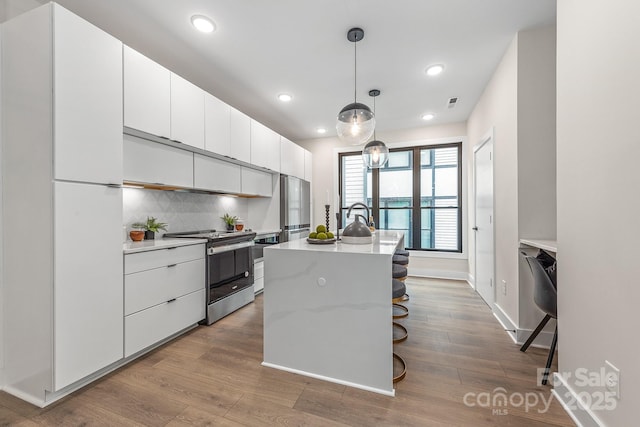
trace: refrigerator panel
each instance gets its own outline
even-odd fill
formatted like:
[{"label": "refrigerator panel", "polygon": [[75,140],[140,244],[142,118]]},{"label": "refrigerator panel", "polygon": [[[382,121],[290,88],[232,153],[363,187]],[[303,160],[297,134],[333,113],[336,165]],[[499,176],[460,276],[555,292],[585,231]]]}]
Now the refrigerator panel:
[{"label": "refrigerator panel", "polygon": [[310,207],[310,182],[303,180],[301,180],[301,225],[306,226],[310,226],[310,214],[311,216]]}]

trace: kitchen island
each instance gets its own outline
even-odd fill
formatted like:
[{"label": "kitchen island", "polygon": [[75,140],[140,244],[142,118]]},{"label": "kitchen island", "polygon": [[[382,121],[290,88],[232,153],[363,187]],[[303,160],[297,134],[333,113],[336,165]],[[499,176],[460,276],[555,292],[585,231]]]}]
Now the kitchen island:
[{"label": "kitchen island", "polygon": [[402,232],[379,230],[374,233],[373,243],[360,245],[339,243],[327,244],[310,244],[304,238],[265,248],[264,321],[264,358],[263,365],[383,394],[393,396],[392,291],[392,255],[397,248],[403,247],[404,237]]}]

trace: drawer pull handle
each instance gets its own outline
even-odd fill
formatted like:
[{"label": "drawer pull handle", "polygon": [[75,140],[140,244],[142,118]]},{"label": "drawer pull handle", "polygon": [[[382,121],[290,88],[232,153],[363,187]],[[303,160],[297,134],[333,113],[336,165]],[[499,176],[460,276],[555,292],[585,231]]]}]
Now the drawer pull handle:
[{"label": "drawer pull handle", "polygon": [[173,298],[169,300],[168,299],[167,303],[171,303],[177,300],[175,299],[177,298]]},{"label": "drawer pull handle", "polygon": [[177,264],[170,264],[172,265],[167,265],[167,268],[169,268],[177,266]]},{"label": "drawer pull handle", "polygon": [[177,247],[171,247],[167,248],[167,250],[170,250],[177,249]]}]

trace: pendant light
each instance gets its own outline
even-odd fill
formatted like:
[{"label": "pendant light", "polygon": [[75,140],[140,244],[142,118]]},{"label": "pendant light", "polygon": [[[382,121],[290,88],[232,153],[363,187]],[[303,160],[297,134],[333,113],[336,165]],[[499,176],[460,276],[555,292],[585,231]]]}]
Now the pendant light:
[{"label": "pendant light", "polygon": [[360,28],[351,28],[347,34],[347,39],[354,44],[354,102],[345,106],[338,115],[336,128],[339,139],[352,145],[360,145],[369,139],[373,133],[375,126],[375,118],[369,107],[364,104],[357,102],[357,51],[356,46],[358,41],[362,40],[364,36],[364,31]]},{"label": "pendant light", "polygon": [[[376,139],[375,132],[374,128],[373,140],[366,144],[362,152],[363,163],[369,168],[381,168],[388,162],[389,156],[389,149],[383,142]],[[380,94],[380,90],[374,89],[369,91],[369,95],[373,97],[374,101],[374,115],[375,113],[375,98]]]}]

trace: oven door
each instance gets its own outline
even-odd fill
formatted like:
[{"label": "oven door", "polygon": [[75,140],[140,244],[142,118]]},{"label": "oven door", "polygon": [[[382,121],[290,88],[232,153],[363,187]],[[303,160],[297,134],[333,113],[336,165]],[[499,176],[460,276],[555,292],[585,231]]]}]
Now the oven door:
[{"label": "oven door", "polygon": [[254,272],[252,250],[252,242],[249,242],[241,247],[237,244],[227,246],[215,247],[209,248],[207,260],[208,266],[208,284],[209,288],[208,299],[209,304],[253,285],[254,277]]}]

